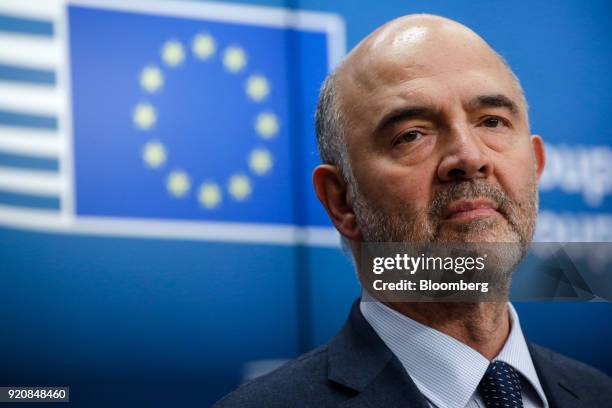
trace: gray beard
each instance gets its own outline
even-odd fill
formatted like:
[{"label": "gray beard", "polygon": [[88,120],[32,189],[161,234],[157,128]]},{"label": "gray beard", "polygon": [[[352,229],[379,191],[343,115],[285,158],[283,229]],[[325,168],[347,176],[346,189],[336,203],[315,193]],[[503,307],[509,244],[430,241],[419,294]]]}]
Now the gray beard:
[{"label": "gray beard", "polygon": [[[385,210],[379,205],[372,204],[358,189],[356,183],[351,183],[354,196],[353,210],[363,238],[363,242],[394,242],[428,244],[460,244],[465,248],[465,243],[471,243],[475,252],[488,253],[491,261],[491,270],[489,276],[491,285],[504,292],[508,292],[513,271],[527,253],[534,233],[538,204],[537,186],[534,175],[523,195],[524,199],[518,203],[512,200],[500,189],[481,179],[458,182],[439,192],[435,195],[427,210],[402,207]],[[459,199],[474,199],[484,197],[492,200],[499,206],[498,210],[506,222],[499,219],[477,219],[459,226],[449,234],[442,234],[442,215],[448,204]],[[485,239],[488,233],[497,234],[491,239]],[[406,218],[406,214],[413,214],[411,219]],[[487,242],[477,247],[483,240]]]}]

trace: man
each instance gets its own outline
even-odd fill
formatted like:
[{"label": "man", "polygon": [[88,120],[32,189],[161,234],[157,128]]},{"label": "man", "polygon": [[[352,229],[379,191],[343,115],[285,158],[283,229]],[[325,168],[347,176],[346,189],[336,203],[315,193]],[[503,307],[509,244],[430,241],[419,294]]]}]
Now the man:
[{"label": "man", "polygon": [[[357,268],[361,275],[360,251],[362,242],[423,242],[436,243],[503,242],[518,243],[524,248],[532,241],[537,211],[537,183],[545,164],[542,138],[530,134],[526,104],[521,86],[505,62],[477,34],[452,20],[430,15],[410,15],[389,22],[364,39],[326,80],[321,93],[317,114],[317,135],[323,163],[313,173],[314,188],[328,215],[353,253]],[[345,326],[329,343],[244,386],[219,402],[219,407],[315,407],[597,407],[612,406],[612,380],[599,371],[525,341],[516,312],[508,302],[443,303],[379,302],[364,290],[361,301],[355,304]]]}]

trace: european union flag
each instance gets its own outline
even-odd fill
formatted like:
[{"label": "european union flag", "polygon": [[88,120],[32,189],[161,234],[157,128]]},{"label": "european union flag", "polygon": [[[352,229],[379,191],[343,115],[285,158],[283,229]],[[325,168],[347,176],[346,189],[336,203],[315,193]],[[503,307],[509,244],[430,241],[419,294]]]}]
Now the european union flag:
[{"label": "european union flag", "polygon": [[326,224],[325,219],[310,189],[310,172],[316,160],[312,122],[318,89],[331,64],[329,33],[324,29],[300,28],[299,21],[279,22],[278,16],[248,17],[246,23],[237,19],[230,6],[222,6],[224,13],[206,13],[208,5],[200,4],[204,17],[143,10],[139,12],[74,5],[68,8],[73,147],[74,208],[77,216],[167,220],[200,220],[286,224]]}]

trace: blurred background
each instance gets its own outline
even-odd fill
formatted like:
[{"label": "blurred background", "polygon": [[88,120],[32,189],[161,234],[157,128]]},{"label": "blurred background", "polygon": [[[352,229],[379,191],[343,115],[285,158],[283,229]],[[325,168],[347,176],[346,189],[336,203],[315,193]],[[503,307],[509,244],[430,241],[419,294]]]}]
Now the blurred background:
[{"label": "blurred background", "polygon": [[[39,1],[0,0],[0,367],[0,385],[70,386],[73,406],[209,406],[240,383],[329,340],[342,325],[359,288],[350,263],[339,250],[339,240],[311,189],[310,173],[318,162],[312,121],[319,87],[325,76],[349,49],[380,24],[403,14],[426,12],[450,17],[474,29],[508,60],[525,87],[533,132],[542,135],[547,145],[548,166],[542,180],[537,240],[552,242],[612,242],[612,141],[609,121],[612,105],[612,15],[609,1],[384,1],[267,0],[226,2],[171,1]],[[530,303],[516,303],[526,336],[533,341],[586,362],[611,375],[612,307],[609,303]]]}]

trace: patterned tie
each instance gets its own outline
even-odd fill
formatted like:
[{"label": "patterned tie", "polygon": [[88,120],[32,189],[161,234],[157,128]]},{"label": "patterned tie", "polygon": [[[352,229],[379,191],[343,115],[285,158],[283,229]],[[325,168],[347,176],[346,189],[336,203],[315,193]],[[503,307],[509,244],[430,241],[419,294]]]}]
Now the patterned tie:
[{"label": "patterned tie", "polygon": [[478,387],[486,408],[523,408],[520,378],[518,372],[511,366],[501,361],[496,361],[489,365],[489,366]]}]

